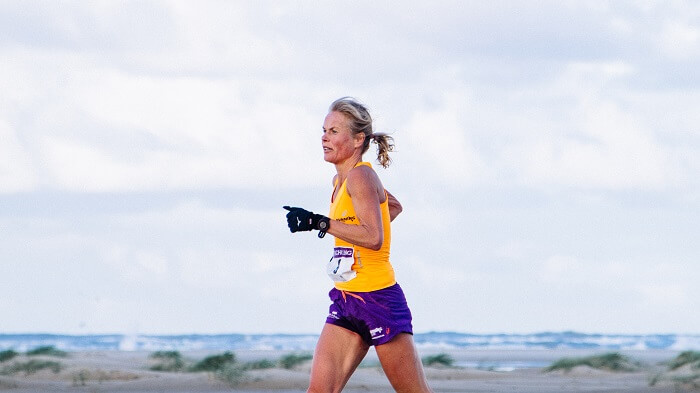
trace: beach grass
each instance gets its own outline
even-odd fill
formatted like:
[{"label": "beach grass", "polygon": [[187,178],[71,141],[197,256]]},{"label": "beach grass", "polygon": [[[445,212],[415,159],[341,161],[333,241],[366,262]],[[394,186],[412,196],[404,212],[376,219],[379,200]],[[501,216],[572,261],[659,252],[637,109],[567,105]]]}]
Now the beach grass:
[{"label": "beach grass", "polygon": [[67,352],[57,349],[53,346],[41,346],[26,352],[26,356],[46,356],[61,357],[65,357],[68,355]]},{"label": "beach grass", "polygon": [[206,357],[191,367],[190,367],[189,371],[194,372],[212,372],[216,378],[228,384],[229,386],[234,387],[241,383],[245,378],[245,373],[248,368],[247,364],[241,364],[237,362],[235,354],[228,351],[221,354],[212,355]]},{"label": "beach grass", "polygon": [[[692,370],[700,370],[700,351],[684,351],[675,358],[669,363],[669,370],[673,371],[681,368],[687,365]],[[700,389],[700,371],[695,371],[687,375],[681,375],[672,377],[672,380],[677,384],[694,389]]]},{"label": "beach grass", "polygon": [[184,370],[185,364],[183,358],[180,352],[176,351],[157,351],[148,356],[156,363],[148,368],[153,371],[162,371],[175,372]]},{"label": "beach grass", "polygon": [[448,354],[441,353],[434,355],[426,356],[422,358],[422,362],[424,366],[440,366],[451,367],[454,365],[454,361],[453,357]]},{"label": "beach grass", "polygon": [[90,376],[90,374],[88,370],[83,369],[73,374],[73,386],[86,386],[86,383]]},{"label": "beach grass", "polygon": [[696,369],[700,369],[700,351],[684,351],[675,358],[671,360],[668,366],[670,370],[675,370],[682,367],[686,365],[690,365],[690,367]]},{"label": "beach grass", "polygon": [[208,371],[214,372],[220,370],[226,366],[235,363],[236,361],[235,355],[231,352],[225,352],[222,354],[216,355],[212,355],[205,358],[198,362],[189,369],[193,372]]},{"label": "beach grass", "polygon": [[276,367],[276,366],[275,362],[271,361],[268,359],[263,359],[261,360],[260,360],[248,362],[244,364],[244,368],[248,370],[255,370],[270,369]]},{"label": "beach grass", "polygon": [[228,384],[229,386],[234,387],[238,385],[245,380],[245,368],[239,364],[235,363],[224,363],[221,368],[217,369],[214,373],[215,377],[220,380]]},{"label": "beach grass", "polygon": [[616,352],[606,353],[606,354],[575,358],[563,358],[555,362],[543,371],[548,372],[559,370],[569,371],[578,366],[587,366],[592,368],[618,372],[627,371],[633,371],[638,368],[638,364],[634,362],[628,357]]},{"label": "beach grass", "polygon": [[[45,369],[49,369],[54,373],[59,373],[62,368],[61,363],[55,361],[45,360],[31,359],[24,362],[15,362],[0,369],[0,374],[5,375],[10,375],[22,372],[26,375],[30,375]],[[59,350],[52,346],[42,346],[26,352],[26,356],[43,356],[64,357],[68,356],[67,352]],[[13,359],[20,354],[12,350],[0,351],[0,362],[5,362]]]},{"label": "beach grass", "polygon": [[17,352],[11,349],[7,349],[9,350],[0,351],[0,363],[10,360],[19,355]]},{"label": "beach grass", "polygon": [[678,388],[686,388],[696,390],[700,389],[700,351],[684,351],[675,358],[667,362],[667,373],[658,373],[649,381],[649,386],[654,386],[661,381],[670,381]]},{"label": "beach grass", "polygon": [[45,369],[50,369],[54,373],[59,373],[63,366],[58,362],[54,361],[40,360],[32,359],[25,362],[16,362],[10,365],[0,369],[0,374],[5,375],[10,375],[22,372],[26,375],[30,375]]},{"label": "beach grass", "polygon": [[233,387],[237,385],[244,380],[246,371],[251,370],[257,370],[274,368],[278,365],[292,368],[296,365],[310,358],[303,355],[297,355],[282,357],[278,363],[265,359],[251,362],[243,363],[238,362],[235,353],[228,351],[223,353],[208,356],[188,367],[186,362],[180,352],[176,351],[157,351],[148,356],[152,364],[148,369],[152,371],[171,372],[208,372],[213,373],[214,377],[225,382]]},{"label": "beach grass", "polygon": [[679,386],[696,390],[700,389],[700,373],[696,373],[691,375],[675,376],[670,379],[675,383],[677,387]]},{"label": "beach grass", "polygon": [[280,366],[286,369],[292,369],[301,364],[313,358],[311,354],[306,353],[298,354],[293,353],[283,356],[279,361]]}]

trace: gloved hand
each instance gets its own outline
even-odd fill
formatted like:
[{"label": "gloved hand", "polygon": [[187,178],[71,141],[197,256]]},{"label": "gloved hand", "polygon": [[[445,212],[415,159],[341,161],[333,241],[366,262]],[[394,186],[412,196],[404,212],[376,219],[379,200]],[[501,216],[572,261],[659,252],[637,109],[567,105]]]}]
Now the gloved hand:
[{"label": "gloved hand", "polygon": [[320,231],[319,237],[323,237],[328,229],[330,221],[328,217],[297,207],[284,206],[283,208],[289,211],[286,216],[289,229],[292,233],[300,231],[308,231],[316,229]]}]

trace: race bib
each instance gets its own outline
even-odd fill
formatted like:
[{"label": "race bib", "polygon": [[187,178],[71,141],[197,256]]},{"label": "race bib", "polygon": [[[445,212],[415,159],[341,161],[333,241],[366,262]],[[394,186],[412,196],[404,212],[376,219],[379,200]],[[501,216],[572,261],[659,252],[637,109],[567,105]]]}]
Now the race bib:
[{"label": "race bib", "polygon": [[356,278],[356,272],[351,268],[354,263],[354,249],[349,247],[335,247],[334,250],[333,256],[329,261],[327,265],[327,273],[332,280],[336,282],[346,282]]}]

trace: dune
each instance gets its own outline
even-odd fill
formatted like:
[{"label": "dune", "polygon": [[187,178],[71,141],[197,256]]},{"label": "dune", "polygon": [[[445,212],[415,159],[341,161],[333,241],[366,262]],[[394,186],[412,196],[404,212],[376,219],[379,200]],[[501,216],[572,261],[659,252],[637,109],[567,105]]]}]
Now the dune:
[{"label": "dune", "polygon": [[[246,370],[234,387],[211,372],[171,372],[151,370],[153,360],[148,352],[98,351],[94,352],[73,352],[63,357],[39,356],[31,358],[38,361],[55,361],[62,365],[58,371],[47,368],[32,372],[7,372],[11,365],[26,363],[31,357],[21,355],[0,364],[0,390],[16,393],[68,391],[151,393],[162,392],[212,393],[217,392],[264,392],[293,393],[306,391],[310,368],[310,361],[304,361],[288,369],[279,367]],[[648,384],[658,372],[657,362],[670,359],[674,355],[665,352],[653,353],[646,351],[629,355],[641,359],[649,366],[633,372],[615,372],[595,369],[585,366],[578,366],[568,371],[543,372],[543,368],[524,368],[506,372],[472,367],[426,367],[426,375],[434,392],[517,392],[526,393],[569,392],[673,392],[680,386],[669,379],[658,379],[654,387]],[[563,353],[555,351],[465,351],[450,351],[456,363],[500,360],[545,362],[554,360]],[[345,392],[393,392],[374,355],[371,351],[366,360],[351,378]],[[287,353],[277,351],[244,351],[236,354],[237,361],[242,363],[269,359],[275,362]],[[182,353],[182,359],[188,364],[192,364],[213,353],[203,351]],[[563,355],[572,355],[570,350]],[[682,368],[678,373],[688,371]]]}]

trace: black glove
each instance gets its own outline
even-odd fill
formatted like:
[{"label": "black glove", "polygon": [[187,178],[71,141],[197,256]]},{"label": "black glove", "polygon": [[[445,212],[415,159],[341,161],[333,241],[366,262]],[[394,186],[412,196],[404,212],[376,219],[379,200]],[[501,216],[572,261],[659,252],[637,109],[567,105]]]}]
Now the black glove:
[{"label": "black glove", "polygon": [[283,208],[289,211],[286,216],[289,229],[292,233],[300,231],[310,231],[315,229],[320,231],[318,235],[320,238],[324,237],[326,232],[329,228],[330,220],[328,217],[308,211],[302,208],[285,206]]}]

